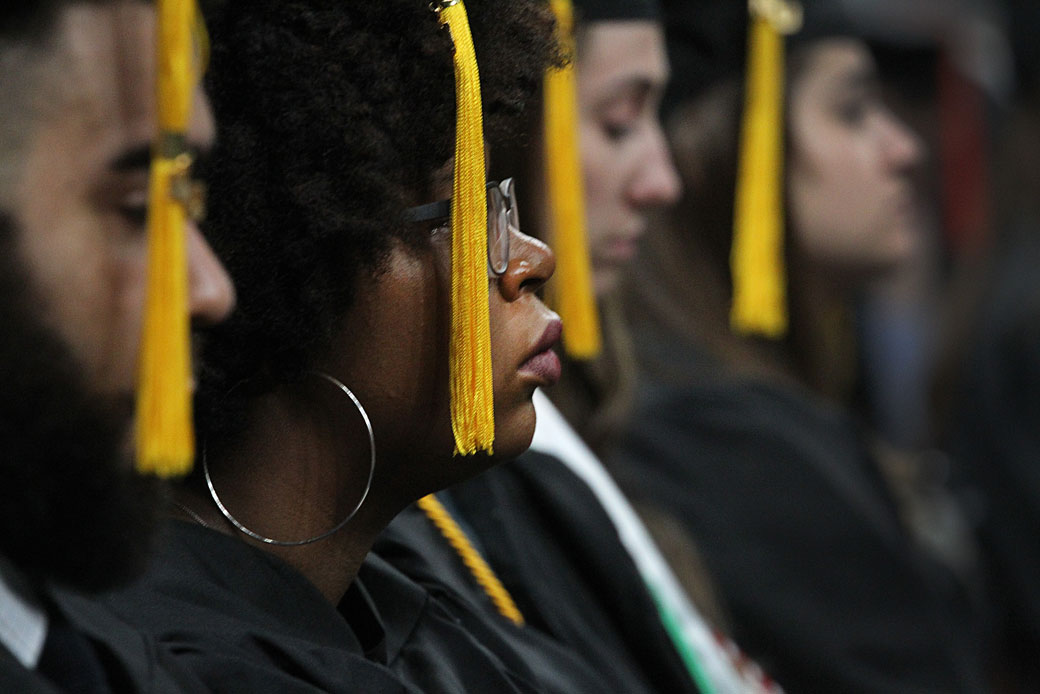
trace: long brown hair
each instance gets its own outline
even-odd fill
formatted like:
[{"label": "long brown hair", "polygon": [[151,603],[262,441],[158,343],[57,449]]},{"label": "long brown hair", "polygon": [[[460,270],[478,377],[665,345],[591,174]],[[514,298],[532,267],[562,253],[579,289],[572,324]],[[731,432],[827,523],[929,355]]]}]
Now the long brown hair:
[{"label": "long brown hair", "polygon": [[[855,371],[852,329],[845,303],[815,291],[808,283],[795,238],[790,232],[785,246],[791,326],[784,339],[770,340],[734,335],[729,328],[729,310],[732,294],[729,261],[731,247],[739,133],[742,111],[743,81],[735,77],[721,82],[673,109],[666,123],[666,131],[686,193],[675,207],[656,216],[644,245],[624,287],[625,311],[636,334],[680,346],[684,345],[713,357],[738,373],[800,383],[835,399],[845,399],[851,389]],[[640,350],[640,366],[651,379],[667,382],[696,379],[703,371],[690,360],[675,359],[675,351]],[[788,62],[789,84],[794,83],[804,71],[809,44],[794,50]]]}]

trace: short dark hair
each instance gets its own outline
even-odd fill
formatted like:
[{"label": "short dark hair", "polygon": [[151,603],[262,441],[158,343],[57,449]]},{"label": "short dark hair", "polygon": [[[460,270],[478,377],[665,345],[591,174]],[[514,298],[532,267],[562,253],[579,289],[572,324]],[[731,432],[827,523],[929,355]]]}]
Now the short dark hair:
[{"label": "short dark hair", "polygon": [[[115,1],[113,0],[20,0],[16,2],[5,3],[0,9],[0,39],[19,41],[39,41],[45,39],[53,28],[55,20],[60,10],[71,5],[84,4],[94,4],[101,5]],[[142,2],[152,2],[155,0],[138,0]]]},{"label": "short dark hair", "polygon": [[52,27],[58,6],[63,4],[57,0],[32,0],[34,1],[6,3],[0,11],[0,38],[7,40],[36,40],[47,34]]},{"label": "short dark hair", "polygon": [[[432,175],[452,157],[454,141],[455,99],[451,39],[425,0],[346,1],[342,0],[245,0],[229,2],[210,22],[213,49],[208,85],[218,124],[218,141],[209,169],[211,208],[204,229],[235,282],[240,297],[236,313],[207,337],[199,396],[201,428],[217,433],[236,408],[224,395],[243,380],[251,385],[233,389],[239,399],[295,377],[329,344],[339,321],[353,301],[359,279],[380,269],[395,239],[410,245],[428,243],[428,234],[404,223],[404,210],[431,195]],[[493,143],[517,128],[551,60],[556,58],[552,18],[542,0],[470,0],[466,2],[481,74],[486,136]]]}]

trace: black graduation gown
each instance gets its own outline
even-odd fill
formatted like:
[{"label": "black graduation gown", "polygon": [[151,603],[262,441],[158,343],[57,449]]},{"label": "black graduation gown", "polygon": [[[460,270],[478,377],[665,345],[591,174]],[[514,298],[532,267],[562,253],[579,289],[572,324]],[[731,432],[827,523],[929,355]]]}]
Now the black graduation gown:
[{"label": "black graduation gown", "polygon": [[4,647],[0,645],[0,691],[7,692],[17,692],[27,694],[57,694],[58,690],[38,673],[25,667]]},{"label": "black graduation gown", "polygon": [[622,486],[638,503],[660,507],[684,523],[698,545],[731,618],[732,636],[790,692],[978,692],[987,690],[967,608],[960,604],[954,575],[919,552],[903,528],[858,427],[842,413],[793,390],[747,381],[714,380],[684,387],[659,387],[642,399],[629,436],[609,464]]},{"label": "black graduation gown", "polygon": [[131,588],[108,596],[108,602],[129,621],[154,634],[164,648],[216,692],[452,692],[540,692],[534,676],[514,654],[491,633],[473,633],[425,590],[377,557],[368,557],[337,611],[308,580],[280,559],[238,540],[199,526],[172,520],[159,552],[143,580]]},{"label": "black graduation gown", "polygon": [[[576,652],[536,628],[529,626],[517,626],[499,613],[462,563],[458,556],[420,509],[413,505],[398,516],[372,549],[374,553],[423,586],[471,632],[481,634],[493,633],[498,643],[505,644],[522,659],[538,679],[539,686],[547,692],[562,694],[595,694],[608,691],[640,691],[617,688],[612,680],[604,676]],[[485,639],[485,644],[491,647],[492,643]]]},{"label": "black graduation gown", "polygon": [[546,686],[550,691],[687,692],[698,691],[661,624],[652,599],[607,514],[587,484],[554,457],[532,451],[438,495],[452,511],[515,600],[527,623],[521,631],[505,623],[448,543],[417,508],[399,516],[376,545],[376,552],[421,582],[438,581],[448,585],[512,631],[514,644],[520,633],[537,642],[554,641],[556,646],[533,656],[544,660],[562,647],[575,652],[598,673],[599,686],[566,679],[561,668]]},{"label": "black graduation gown", "polygon": [[1035,683],[1040,677],[1040,427],[1040,277],[1036,271],[1040,263],[1040,220],[1026,219],[1008,232],[994,266],[994,282],[983,302],[983,318],[963,364],[953,404],[945,442],[954,461],[958,482],[976,503],[980,541],[988,572],[989,591],[995,604],[1005,644],[1024,682]]},{"label": "black graduation gown", "polygon": [[[82,637],[82,646],[90,651],[89,659],[99,670],[101,679],[86,679],[93,687],[92,692],[110,692],[114,694],[189,694],[207,691],[201,682],[182,669],[149,638],[131,627],[100,602],[71,590],[52,586],[47,589],[47,602],[50,607],[50,636],[59,621],[77,632]],[[56,694],[62,690],[39,672],[25,667],[4,647],[0,645],[0,692],[26,694]],[[55,658],[68,657],[63,651],[55,651]]]}]

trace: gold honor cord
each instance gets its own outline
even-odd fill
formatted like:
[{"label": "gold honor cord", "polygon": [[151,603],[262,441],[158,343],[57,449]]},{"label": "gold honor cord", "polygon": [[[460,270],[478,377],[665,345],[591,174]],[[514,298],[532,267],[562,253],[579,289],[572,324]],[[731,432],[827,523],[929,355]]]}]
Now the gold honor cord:
[{"label": "gold honor cord", "polygon": [[494,414],[489,311],[489,284],[487,272],[487,209],[484,141],[480,79],[466,10],[462,0],[442,0],[435,5],[441,24],[448,26],[454,46],[454,65],[456,100],[456,125],[453,192],[451,207],[452,241],[452,320],[450,344],[450,376],[451,418],[456,455],[469,455],[480,451],[493,452],[494,430]]},{"label": "gold honor cord", "polygon": [[511,596],[498,577],[469,540],[465,533],[447,510],[433,494],[419,500],[417,504],[454,549],[477,583],[485,592],[500,613],[518,626],[524,626],[524,619]]},{"label": "gold honor cord", "polygon": [[555,14],[560,44],[569,58],[569,63],[561,69],[549,68],[544,79],[544,115],[546,176],[550,214],[550,237],[557,256],[557,264],[555,276],[549,287],[550,302],[559,313],[565,327],[563,343],[567,354],[576,359],[592,359],[599,355],[602,348],[602,340],[587,241],[583,179],[579,145],[579,132],[573,6],[571,0],[551,0],[551,6]]},{"label": "gold honor cord", "polygon": [[160,133],[153,152],[149,188],[147,284],[139,365],[136,422],[136,466],[139,472],[164,477],[186,474],[193,466],[194,448],[191,402],[191,367],[187,255],[185,224],[193,188],[189,178],[191,159],[187,151],[186,136],[194,89],[202,69],[198,51],[204,44],[201,20],[194,0],[157,0],[157,113]]},{"label": "gold honor cord", "polygon": [[749,0],[750,19],[747,80],[736,192],[731,268],[733,279],[733,298],[731,310],[731,326],[735,332],[776,338],[786,333],[788,322],[784,260],[783,211],[784,35],[799,31],[802,20],[801,8],[797,3],[780,0]]}]

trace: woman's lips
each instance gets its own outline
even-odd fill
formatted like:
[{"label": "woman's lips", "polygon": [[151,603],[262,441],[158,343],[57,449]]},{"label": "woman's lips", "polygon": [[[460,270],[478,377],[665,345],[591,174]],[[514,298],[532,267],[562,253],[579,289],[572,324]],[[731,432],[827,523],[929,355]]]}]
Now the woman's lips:
[{"label": "woman's lips", "polygon": [[629,263],[637,254],[640,248],[641,240],[645,233],[645,228],[640,226],[629,229],[622,233],[617,233],[599,243],[596,247],[592,249],[595,261],[602,264],[615,265],[624,265]]},{"label": "woman's lips", "polygon": [[559,358],[552,348],[559,340],[562,334],[562,322],[555,318],[549,324],[534,349],[532,354],[520,367],[520,371],[534,376],[546,386],[550,386],[559,381],[562,369],[561,363]]},{"label": "woman's lips", "polygon": [[559,381],[561,375],[562,367],[560,360],[556,353],[552,349],[548,349],[528,359],[520,368],[521,371],[535,376],[541,381],[544,386],[549,386],[553,385]]},{"label": "woman's lips", "polygon": [[634,258],[639,248],[637,239],[619,239],[611,242],[604,250],[603,255],[612,262],[620,264],[628,262]]}]

